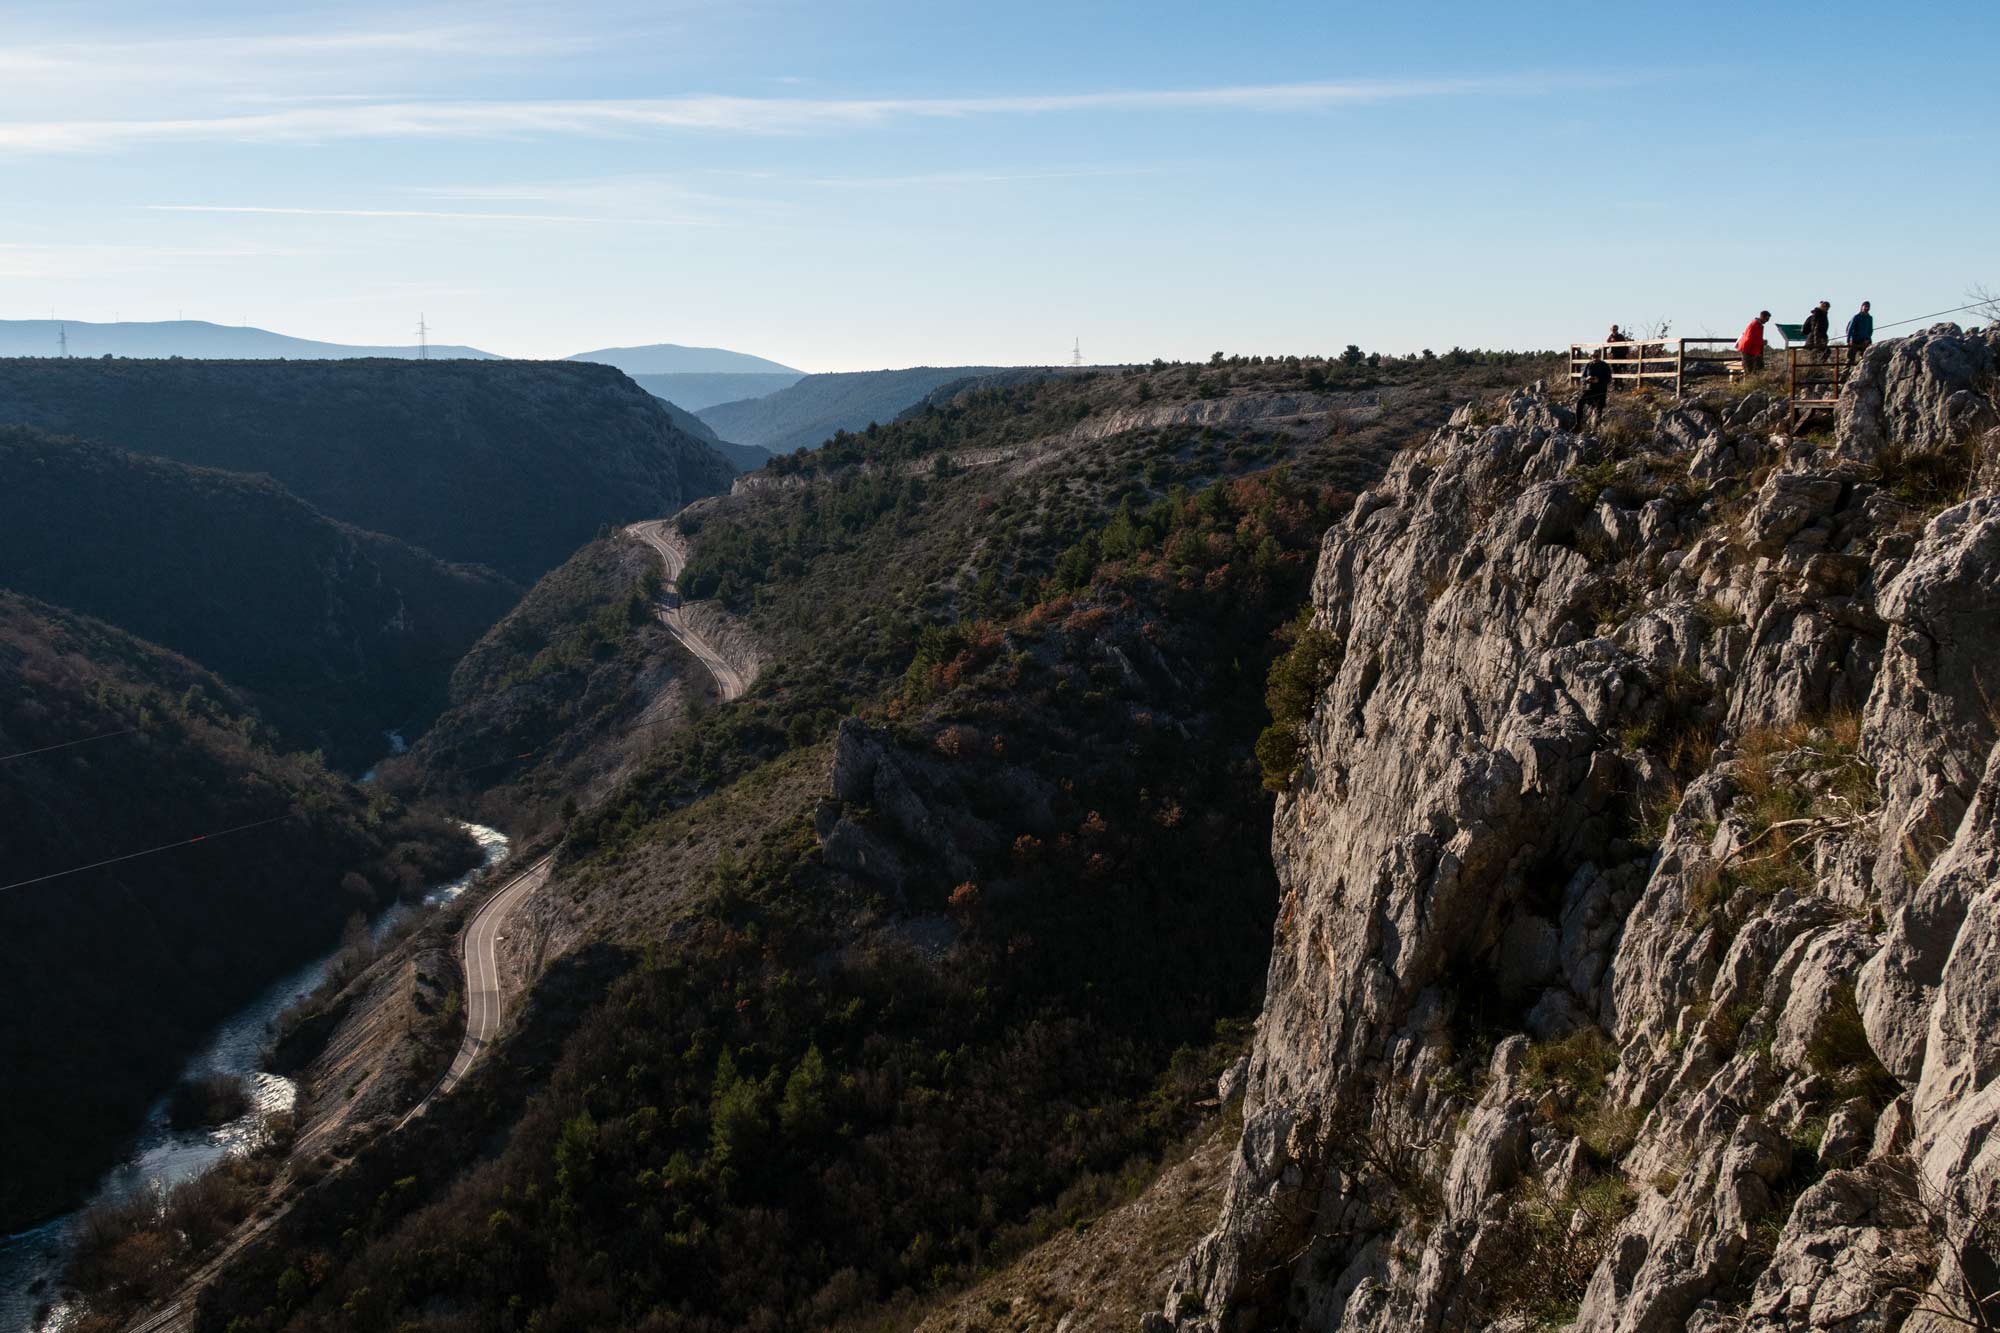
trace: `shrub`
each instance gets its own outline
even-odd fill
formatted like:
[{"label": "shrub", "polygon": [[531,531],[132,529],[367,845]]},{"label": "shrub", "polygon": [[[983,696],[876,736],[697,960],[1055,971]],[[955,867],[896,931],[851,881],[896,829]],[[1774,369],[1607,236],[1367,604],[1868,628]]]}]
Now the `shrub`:
[{"label": "shrub", "polygon": [[1304,730],[1318,701],[1338,667],[1340,643],[1331,632],[1315,623],[1313,609],[1308,605],[1280,635],[1289,639],[1291,647],[1274,661],[1267,679],[1266,701],[1273,719],[1256,740],[1255,748],[1266,788],[1280,793],[1290,786],[1299,765]]},{"label": "shrub", "polygon": [[250,1107],[250,1097],[240,1078],[229,1074],[214,1073],[185,1079],[174,1088],[168,1099],[169,1124],[176,1130],[206,1129],[228,1123],[246,1114]]}]

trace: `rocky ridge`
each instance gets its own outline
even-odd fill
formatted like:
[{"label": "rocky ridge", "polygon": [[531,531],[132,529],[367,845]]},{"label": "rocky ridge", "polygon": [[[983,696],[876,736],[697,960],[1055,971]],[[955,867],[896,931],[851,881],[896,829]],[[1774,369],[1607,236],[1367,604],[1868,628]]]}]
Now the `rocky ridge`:
[{"label": "rocky ridge", "polygon": [[1768,436],[1778,412],[1766,395],[1694,397],[1579,435],[1568,409],[1538,389],[1463,410],[1422,449],[1409,451],[1326,537],[1311,600],[1338,649],[1273,832],[1282,897],[1264,1008],[1248,1067],[1244,1129],[1218,1225],[1182,1263],[1153,1329],[1326,1328],[1382,1330],[1561,1327],[1583,1330],[1944,1328],[2000,1314],[2000,880],[2000,681],[2000,507],[1994,375],[2000,336],[1943,325],[1872,349],[1849,387],[1831,440]]}]

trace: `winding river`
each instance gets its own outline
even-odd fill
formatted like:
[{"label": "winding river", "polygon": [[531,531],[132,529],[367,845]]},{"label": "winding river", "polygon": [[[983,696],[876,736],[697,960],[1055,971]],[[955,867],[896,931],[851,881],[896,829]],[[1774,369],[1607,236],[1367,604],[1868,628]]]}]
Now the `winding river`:
[{"label": "winding river", "polygon": [[[206,1047],[186,1064],[184,1078],[220,1073],[243,1078],[253,1106],[242,1118],[210,1130],[176,1131],[169,1126],[165,1095],[152,1108],[129,1156],[102,1179],[85,1208],[0,1240],[0,1333],[60,1333],[73,1318],[58,1289],[61,1273],[88,1207],[124,1202],[146,1191],[166,1189],[208,1170],[228,1156],[255,1147],[264,1115],[290,1110],[298,1097],[294,1081],[261,1069],[274,1022],[288,1008],[320,985],[338,953],[337,949],[274,983],[243,1009],[215,1029]],[[508,839],[493,828],[465,824],[484,852],[484,864],[458,879],[431,889],[419,902],[394,905],[377,918],[371,930],[378,942],[414,913],[431,911],[461,895],[484,869],[505,858]]]}]

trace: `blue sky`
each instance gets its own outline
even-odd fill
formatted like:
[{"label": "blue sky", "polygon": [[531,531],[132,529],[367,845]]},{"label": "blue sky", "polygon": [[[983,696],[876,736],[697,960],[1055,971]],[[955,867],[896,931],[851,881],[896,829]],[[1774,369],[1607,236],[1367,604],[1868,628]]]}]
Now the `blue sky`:
[{"label": "blue sky", "polygon": [[1843,314],[1866,296],[1884,322],[1962,303],[1975,283],[1997,288],[2000,4],[1972,3],[1217,4],[687,3],[280,3],[0,1],[0,317],[206,318],[349,342],[409,341],[420,310],[440,339],[528,357],[655,340],[734,347],[811,370],[1065,360],[1074,336],[1092,360],[1434,346],[1549,346],[1596,335],[1609,320],[1730,334],[1761,304],[1792,320],[1823,295]]}]

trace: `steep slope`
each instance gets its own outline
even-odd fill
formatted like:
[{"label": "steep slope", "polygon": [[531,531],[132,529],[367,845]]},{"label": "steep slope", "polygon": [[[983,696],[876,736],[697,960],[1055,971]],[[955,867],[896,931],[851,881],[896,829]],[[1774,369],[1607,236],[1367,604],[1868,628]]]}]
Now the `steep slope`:
[{"label": "steep slope", "polygon": [[725,439],[779,453],[815,447],[839,430],[855,431],[874,423],[888,423],[938,389],[953,382],[995,373],[998,367],[921,367],[901,370],[808,375],[786,388],[746,401],[724,403],[697,410],[697,414]]},{"label": "steep slope", "polygon": [[1325,659],[1313,676],[1296,782],[1280,801],[1272,845],[1283,889],[1238,1158],[1218,1225],[1185,1262],[1158,1327],[1507,1328],[1780,1330],[1981,1327],[2000,1303],[2000,1065],[1994,1059],[2000,772],[1991,676],[2000,622],[2000,338],[1945,327],[1872,349],[1844,398],[1837,434],[1793,441],[1767,434],[1783,415],[1760,390],[1622,409],[1592,436],[1540,392],[1468,408],[1365,495],[1325,539],[1311,601]]},{"label": "steep slope", "polygon": [[635,377],[635,381],[659,398],[670,420],[677,428],[721,453],[740,472],[753,471],[769,460],[769,451],[755,446],[739,445],[724,440],[710,427],[691,411],[685,410],[667,398],[664,392],[645,384],[645,379],[658,377]]},{"label": "steep slope", "polygon": [[[99,623],[8,593],[0,592],[0,802],[5,859],[0,896],[0,1067],[7,1069],[7,1095],[0,1099],[0,1229],[9,1231],[71,1202],[109,1163],[209,1026],[315,951],[330,948],[347,918],[476,861],[476,850],[453,826],[412,816],[387,796],[367,797],[307,756],[278,754],[269,731],[221,681],[187,661]],[[155,847],[169,850],[73,874],[59,872]]]},{"label": "steep slope", "polygon": [[785,388],[805,377],[802,371],[771,372],[634,374],[633,379],[650,392],[675,402],[693,413],[718,404],[761,397]]},{"label": "steep slope", "polygon": [[604,524],[651,516],[727,487],[734,470],[715,451],[672,428],[660,404],[614,369],[577,363],[364,360],[315,362],[18,360],[0,361],[0,423],[21,422],[195,465],[268,474],[329,517],[399,538],[450,560],[482,563],[527,583],[558,563]]},{"label": "steep slope", "polygon": [[405,757],[383,764],[380,779],[393,789],[443,798],[486,822],[526,832],[551,816],[565,799],[588,802],[653,747],[707,691],[706,676],[675,644],[653,612],[661,584],[659,560],[643,543],[621,536],[596,540],[538,582],[512,611],[481,638],[451,673],[451,705]]},{"label": "steep slope", "polygon": [[[70,358],[98,357],[256,359],[339,359],[377,357],[416,358],[421,350],[416,345],[392,346],[349,345],[298,338],[246,326],[224,326],[200,320],[100,323],[69,320],[0,320],[0,357],[57,357],[65,337]],[[430,357],[441,359],[501,359],[476,348],[440,344],[424,349]]]},{"label": "steep slope", "polygon": [[802,373],[774,361],[725,349],[661,343],[640,346],[607,348],[575,354],[565,359],[612,366],[630,375],[693,374],[772,374],[797,376]]},{"label": "steep slope", "polygon": [[1274,908],[1265,795],[1254,759],[1263,672],[1305,584],[1308,555],[1350,485],[1376,477],[1398,432],[1442,421],[1456,392],[1519,372],[1468,358],[1466,364],[1397,363],[1334,386],[1322,364],[1278,361],[1061,378],[978,392],[840,443],[682,514],[693,605],[720,594],[754,634],[766,665],[748,695],[662,729],[630,778],[570,816],[554,874],[507,933],[509,964],[540,978],[517,1022],[459,1092],[301,1202],[202,1302],[204,1327],[372,1327],[411,1318],[464,1327],[782,1327],[878,1320],[1108,1208],[1205,1118],[1215,1077],[1241,1051]]},{"label": "steep slope", "polygon": [[265,700],[269,715],[306,748],[323,746],[342,763],[365,763],[383,751],[385,730],[419,728],[442,707],[451,662],[512,605],[519,589],[489,571],[448,565],[401,542],[328,520],[268,479],[210,470],[0,425],[0,585],[96,617],[194,658]]}]

